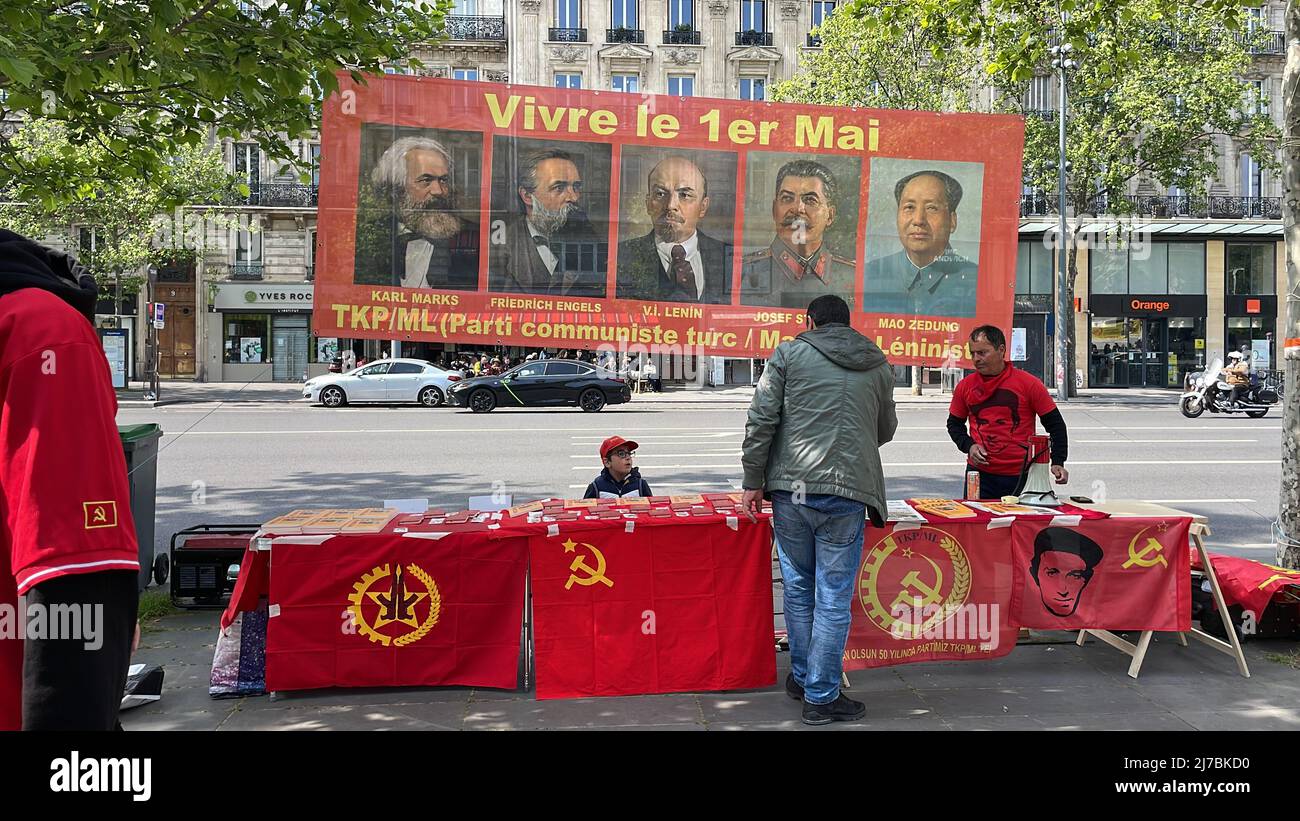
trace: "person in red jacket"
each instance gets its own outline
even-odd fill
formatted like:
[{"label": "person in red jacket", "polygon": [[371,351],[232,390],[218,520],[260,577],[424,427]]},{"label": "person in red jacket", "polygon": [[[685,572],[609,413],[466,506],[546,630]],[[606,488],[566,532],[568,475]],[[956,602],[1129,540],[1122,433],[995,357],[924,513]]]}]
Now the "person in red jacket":
[{"label": "person in red jacket", "polygon": [[979,471],[980,483],[979,498],[996,500],[1006,495],[1018,495],[1023,487],[1031,440],[1036,431],[1036,418],[1041,418],[1050,439],[1051,470],[1057,484],[1068,482],[1068,473],[1064,466],[1067,457],[1068,441],[1065,421],[1041,381],[1006,361],[1006,342],[1004,333],[996,326],[986,325],[972,330],[969,346],[976,372],[964,378],[954,390],[947,427],[951,439],[968,458],[968,466]]},{"label": "person in red jacket", "polygon": [[[0,730],[113,730],[127,677],[138,608],[138,552],[131,512],[124,454],[115,424],[116,402],[107,361],[92,324],[97,291],[93,277],[71,258],[11,232],[0,230],[0,607],[21,630],[0,631]],[[44,619],[44,630],[34,626],[43,615],[75,612],[81,619]],[[64,630],[78,621],[80,630]]]}]

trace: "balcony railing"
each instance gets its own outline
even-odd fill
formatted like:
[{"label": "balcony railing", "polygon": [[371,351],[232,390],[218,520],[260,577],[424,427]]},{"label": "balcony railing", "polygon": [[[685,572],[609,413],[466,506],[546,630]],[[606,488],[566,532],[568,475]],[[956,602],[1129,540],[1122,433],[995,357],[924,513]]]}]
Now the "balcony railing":
[{"label": "balcony railing", "polygon": [[579,42],[583,43],[587,42],[587,28],[550,28],[548,35],[549,41],[556,42]]},{"label": "balcony railing", "polygon": [[606,42],[611,43],[629,43],[644,44],[645,40],[644,34],[644,30],[621,27],[615,28],[607,29],[607,35]]},{"label": "balcony railing", "polygon": [[808,34],[806,37],[806,44],[808,48],[820,48],[822,45],[822,38],[818,35]]},{"label": "balcony railing", "polygon": [[665,30],[663,33],[663,44],[681,45],[685,44],[692,45],[701,45],[701,32],[696,30]]},{"label": "balcony railing", "polygon": [[772,46],[773,42],[773,34],[770,32],[765,32],[751,30],[742,32],[736,32],[735,37],[735,45],[740,46]]},{"label": "balcony railing", "polygon": [[506,41],[505,17],[453,16],[447,16],[445,30],[451,40]]},{"label": "balcony railing", "polygon": [[260,262],[236,262],[229,265],[229,275],[231,280],[242,281],[259,281],[263,279],[264,265]]},{"label": "balcony railing", "polygon": [[1240,32],[1235,35],[1237,42],[1246,46],[1248,51],[1252,54],[1261,55],[1285,55],[1285,33],[1281,31],[1256,32]]},{"label": "balcony railing", "polygon": [[[1281,220],[1282,199],[1277,197],[1210,196],[1194,197],[1175,195],[1157,195],[1153,196],[1123,196],[1126,206],[1122,209],[1111,208],[1112,198],[1097,197],[1090,203],[1090,211],[1094,214],[1107,214],[1117,210],[1142,216],[1166,218]],[[1039,192],[1021,195],[1020,212],[1021,217],[1040,216],[1056,213],[1057,199],[1055,195]]]},{"label": "balcony railing", "polygon": [[285,207],[305,208],[316,207],[318,203],[318,186],[314,185],[293,183],[249,183],[249,195],[244,196],[235,191],[227,197],[223,204],[239,206]]}]

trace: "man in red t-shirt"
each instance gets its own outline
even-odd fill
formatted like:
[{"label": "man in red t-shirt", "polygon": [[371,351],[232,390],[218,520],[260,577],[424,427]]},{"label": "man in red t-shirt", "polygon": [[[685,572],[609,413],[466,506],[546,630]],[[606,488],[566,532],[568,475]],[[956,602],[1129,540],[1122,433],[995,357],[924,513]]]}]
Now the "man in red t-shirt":
[{"label": "man in red t-shirt", "polygon": [[96,295],[94,279],[72,259],[11,232],[0,230],[0,613],[0,657],[0,730],[31,729],[109,730],[114,727],[125,683],[137,613],[139,565],[123,451],[115,424],[116,400],[102,347],[92,325]]},{"label": "man in red t-shirt", "polygon": [[1022,488],[1030,450],[1030,437],[1036,433],[1035,417],[1040,418],[1050,438],[1051,471],[1058,485],[1068,482],[1068,473],[1064,466],[1067,457],[1068,441],[1064,419],[1041,381],[1007,362],[1005,334],[996,326],[986,325],[972,330],[969,346],[976,372],[963,379],[955,389],[947,423],[949,435],[960,450],[968,455],[968,465],[980,473],[980,499],[999,499],[1005,495],[1018,495]]}]

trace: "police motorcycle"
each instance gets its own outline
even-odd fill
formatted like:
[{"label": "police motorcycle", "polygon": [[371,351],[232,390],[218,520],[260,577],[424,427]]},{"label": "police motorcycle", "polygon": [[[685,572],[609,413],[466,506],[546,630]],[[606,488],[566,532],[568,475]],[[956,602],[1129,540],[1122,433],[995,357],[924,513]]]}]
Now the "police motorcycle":
[{"label": "police motorcycle", "polygon": [[1232,402],[1232,386],[1222,379],[1223,360],[1217,357],[1206,371],[1189,373],[1186,382],[1187,391],[1180,396],[1179,410],[1186,418],[1197,418],[1207,410],[1213,413],[1232,413],[1243,412],[1251,418],[1262,418],[1267,414],[1269,407],[1281,402],[1281,395],[1278,389],[1262,380],[1258,373],[1251,374],[1250,384],[1244,387],[1236,403]]}]

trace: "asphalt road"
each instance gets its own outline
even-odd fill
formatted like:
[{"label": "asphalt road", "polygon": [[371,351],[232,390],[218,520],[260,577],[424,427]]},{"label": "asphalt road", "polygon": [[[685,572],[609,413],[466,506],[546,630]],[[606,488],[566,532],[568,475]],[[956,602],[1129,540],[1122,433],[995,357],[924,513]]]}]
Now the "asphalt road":
[{"label": "asphalt road", "polygon": [[[745,414],[741,408],[619,406],[592,415],[576,410],[499,410],[485,416],[448,408],[387,407],[327,409],[282,401],[252,405],[175,405],[152,409],[122,409],[119,424],[157,422],[165,432],[157,464],[157,547],[164,550],[172,532],[200,523],[259,522],[297,507],[363,507],[398,498],[427,498],[436,506],[464,507],[469,496],[505,492],[520,501],[547,496],[577,497],[600,469],[596,446],[613,432],[640,442],[637,463],[657,494],[738,489],[741,475],[739,461]],[[1173,407],[1067,407],[1071,444],[1069,494],[1104,499],[1146,499],[1210,516],[1213,548],[1221,552],[1271,561],[1270,530],[1278,508],[1281,426],[1278,416],[1183,419]],[[900,406],[900,430],[882,453],[890,498],[959,495],[963,479],[963,458],[947,438],[943,406]]]}]

